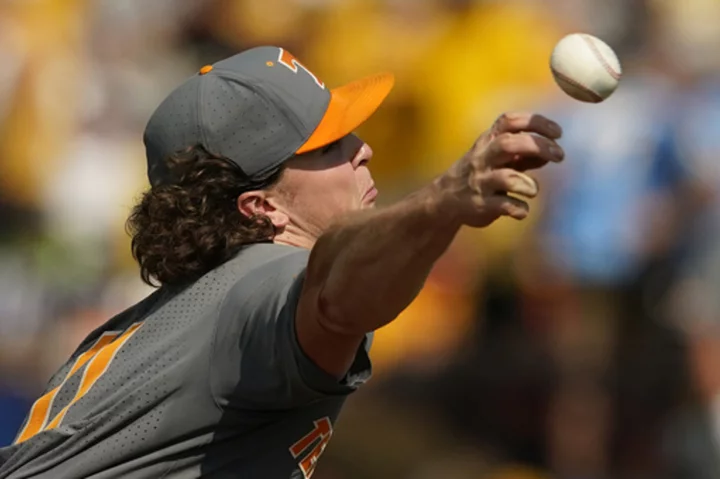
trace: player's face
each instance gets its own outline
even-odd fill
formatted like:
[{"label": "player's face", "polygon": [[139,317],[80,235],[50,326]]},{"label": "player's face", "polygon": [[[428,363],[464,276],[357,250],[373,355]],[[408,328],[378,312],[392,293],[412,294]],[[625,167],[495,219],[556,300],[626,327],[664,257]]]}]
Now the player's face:
[{"label": "player's face", "polygon": [[372,149],[355,135],[350,135],[324,148],[300,155],[288,161],[286,169],[277,187],[291,222],[307,232],[318,236],[339,217],[351,211],[374,207],[377,194],[368,164],[373,154]]}]

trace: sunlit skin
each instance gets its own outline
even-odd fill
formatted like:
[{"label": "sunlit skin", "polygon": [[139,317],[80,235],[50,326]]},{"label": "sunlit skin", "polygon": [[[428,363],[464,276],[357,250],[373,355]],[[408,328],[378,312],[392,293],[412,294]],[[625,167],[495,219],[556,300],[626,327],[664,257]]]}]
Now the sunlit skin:
[{"label": "sunlit skin", "polygon": [[270,218],[276,230],[275,243],[307,248],[311,248],[322,233],[337,220],[350,212],[374,207],[377,193],[368,165],[373,155],[372,148],[357,137],[351,134],[321,149],[299,155],[289,160],[279,182],[268,190],[246,192],[238,198],[238,207],[244,215],[263,214]]}]

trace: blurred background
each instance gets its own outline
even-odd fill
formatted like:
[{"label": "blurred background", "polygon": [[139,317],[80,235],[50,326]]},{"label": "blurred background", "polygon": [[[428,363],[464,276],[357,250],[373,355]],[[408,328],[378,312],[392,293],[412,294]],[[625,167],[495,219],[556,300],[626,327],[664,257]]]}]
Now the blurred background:
[{"label": "blurred background", "polygon": [[[206,64],[258,44],[285,46],[331,86],[377,71],[392,70],[399,81],[387,104],[358,132],[376,151],[372,167],[385,204],[393,201],[442,172],[505,110],[534,110],[558,120],[565,128],[566,161],[537,173],[544,188],[527,222],[501,221],[488,230],[464,230],[433,272],[423,292],[398,321],[378,332],[374,349],[375,379],[349,400],[336,433],[317,470],[316,479],[410,478],[415,479],[696,479],[720,479],[720,166],[720,56],[712,52],[720,43],[720,2],[714,0],[131,0],[0,0],[0,445],[10,444],[28,409],[52,373],[89,331],[150,292],[139,279],[124,230],[124,218],[146,184],[142,129],[154,108],[172,88]],[[561,37],[576,30],[597,35],[616,49],[626,72],[619,91],[602,105],[586,105],[569,99],[554,85],[548,66],[550,51]]]}]

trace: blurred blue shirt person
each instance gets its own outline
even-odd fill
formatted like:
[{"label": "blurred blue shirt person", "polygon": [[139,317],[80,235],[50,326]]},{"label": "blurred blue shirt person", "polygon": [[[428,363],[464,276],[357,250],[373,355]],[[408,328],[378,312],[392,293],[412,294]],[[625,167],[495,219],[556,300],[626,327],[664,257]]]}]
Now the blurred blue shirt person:
[{"label": "blurred blue shirt person", "polygon": [[12,443],[29,410],[32,405],[33,401],[30,397],[26,397],[11,389],[6,388],[0,384],[0,447],[8,445]]},{"label": "blurred blue shirt person", "polygon": [[565,134],[561,141],[566,151],[566,161],[552,172],[553,176],[546,190],[546,212],[540,224],[541,247],[551,263],[564,275],[582,284],[609,287],[633,281],[644,260],[646,243],[652,239],[654,220],[653,200],[676,188],[684,181],[686,170],[678,155],[669,120],[672,112],[671,89],[661,80],[653,78],[626,78],[616,93],[602,105],[588,105],[569,100],[560,102],[558,117],[564,126]]}]

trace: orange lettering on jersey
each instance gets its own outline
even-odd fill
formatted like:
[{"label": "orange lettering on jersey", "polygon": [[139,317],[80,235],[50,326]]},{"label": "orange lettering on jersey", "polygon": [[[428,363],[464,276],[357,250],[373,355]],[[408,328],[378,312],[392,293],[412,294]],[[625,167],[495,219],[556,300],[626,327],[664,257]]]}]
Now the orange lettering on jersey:
[{"label": "orange lettering on jersey", "polygon": [[323,89],[325,88],[325,84],[306,67],[293,56],[292,54],[281,48],[279,53],[278,62],[285,66],[295,73],[299,72],[298,71],[298,67],[302,68],[306,72],[307,72],[318,86]]},{"label": "orange lettering on jersey", "polygon": [[81,399],[107,370],[110,364],[119,350],[140,327],[143,323],[137,323],[132,326],[116,340],[106,346],[90,361],[84,374],[75,396],[71,402],[63,408],[47,427],[46,430],[53,429],[60,425],[71,406]]},{"label": "orange lettering on jersey", "polygon": [[305,479],[310,479],[315,471],[319,458],[324,451],[333,433],[332,425],[328,417],[326,417],[314,422],[315,428],[293,445],[290,449],[293,458],[297,459],[315,443],[318,442],[300,463],[299,466],[304,475]]},{"label": "orange lettering on jersey", "polygon": [[82,367],[100,350],[105,346],[113,341],[120,333],[115,332],[104,333],[95,343],[91,348],[80,355],[64,378],[61,384],[44,395],[35,402],[31,409],[25,426],[20,433],[16,441],[16,444],[23,442],[41,431],[47,423],[49,414],[54,400],[56,396],[68,380],[76,371]]},{"label": "orange lettering on jersey", "polygon": [[330,438],[329,436],[323,438],[320,443],[317,444],[306,458],[302,460],[300,464],[300,468],[306,478],[311,478],[314,473],[319,459],[321,455],[324,451],[329,442]]}]

